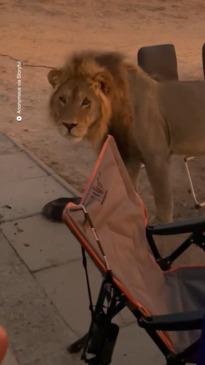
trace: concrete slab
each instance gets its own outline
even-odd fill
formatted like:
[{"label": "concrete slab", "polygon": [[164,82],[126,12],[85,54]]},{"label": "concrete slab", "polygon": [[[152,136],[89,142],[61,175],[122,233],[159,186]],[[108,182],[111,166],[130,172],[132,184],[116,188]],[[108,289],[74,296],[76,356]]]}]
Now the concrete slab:
[{"label": "concrete slab", "polygon": [[135,317],[130,310],[127,307],[125,308],[121,311],[119,315],[120,320],[119,324],[120,322],[121,327],[126,327],[134,323],[136,323],[136,319]]},{"label": "concrete slab", "polygon": [[[58,361],[65,353],[64,361],[57,363],[63,365],[70,364],[69,357],[65,351],[67,344],[74,340],[74,336],[68,325],[66,325],[45,293],[33,276],[18,257],[6,239],[0,234],[0,285],[1,301],[0,322],[6,329],[8,333],[11,346],[20,365],[32,365],[38,362],[39,365],[56,364],[52,361],[54,353]],[[47,362],[43,361],[46,357]]]},{"label": "concrete slab", "polygon": [[20,150],[20,148],[16,145],[5,135],[0,133],[0,155],[13,153],[21,151]]},{"label": "concrete slab", "polygon": [[[78,335],[83,335],[89,329],[90,317],[88,297],[86,283],[83,267],[80,260],[69,264],[54,268],[52,268],[36,273],[35,276],[47,293],[64,319]],[[101,275],[91,262],[89,262],[89,267],[90,279],[93,295],[93,300],[95,304],[101,281]]]},{"label": "concrete slab", "polygon": [[5,183],[6,184],[1,183],[0,200],[0,221],[4,221],[13,219],[17,219],[26,216],[32,215],[40,212],[45,203],[56,198],[63,196],[72,196],[67,189],[63,187],[55,180],[50,176],[37,177],[39,178],[14,181]]},{"label": "concrete slab", "polygon": [[16,182],[24,180],[38,177],[45,176],[48,174],[42,169],[23,152],[16,152],[16,153],[0,155],[0,168],[1,184],[11,182],[11,181]]},{"label": "concrete slab", "polygon": [[[20,145],[16,145],[19,150],[23,152],[24,152],[24,154],[40,168],[44,171],[45,171],[47,175],[52,176],[55,181],[57,181],[60,185],[61,186],[66,188],[68,192],[69,192],[73,195],[79,196],[79,191],[77,190],[72,186],[64,179],[57,174],[52,168],[47,165],[42,161],[37,158],[36,155],[29,150],[27,148]],[[15,147],[15,145],[13,141],[11,139],[11,143],[13,143]]]},{"label": "concrete slab", "polygon": [[56,223],[50,222],[42,217],[41,215],[10,222],[4,223],[1,226],[2,231],[19,255],[29,268],[31,271],[35,271],[52,266],[56,266],[74,260],[79,259],[81,255],[80,247],[76,240],[63,223]]},{"label": "concrete slab", "polygon": [[85,362],[81,361],[80,356],[80,354],[76,355],[71,355],[66,352],[64,348],[64,350],[60,355],[60,353],[52,352],[52,350],[49,354],[45,354],[39,358],[38,358],[31,362],[33,363],[27,363],[24,365],[85,365]]},{"label": "concrete slab", "polygon": [[4,360],[3,359],[2,365],[18,365],[17,361],[14,355],[10,349],[7,352],[7,353]]},{"label": "concrete slab", "polygon": [[161,353],[153,342],[149,337],[144,330],[139,327],[138,328],[137,321],[136,324],[133,324],[125,328],[120,329],[120,330],[113,356],[112,365],[134,365],[138,364],[145,365],[165,365],[165,360]]}]

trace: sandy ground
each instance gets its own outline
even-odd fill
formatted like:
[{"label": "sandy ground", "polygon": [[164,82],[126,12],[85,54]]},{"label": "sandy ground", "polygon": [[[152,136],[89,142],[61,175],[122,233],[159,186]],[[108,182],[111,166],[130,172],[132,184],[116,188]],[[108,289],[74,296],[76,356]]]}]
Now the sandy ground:
[{"label": "sandy ground", "polygon": [[[91,149],[86,143],[76,144],[69,143],[59,135],[50,122],[48,114],[48,100],[50,92],[50,87],[47,81],[47,74],[50,67],[61,65],[66,55],[73,50],[89,48],[110,49],[122,51],[136,58],[137,51],[142,45],[165,43],[175,43],[179,66],[179,74],[181,79],[202,79],[201,47],[205,40],[205,2],[201,0],[126,0],[99,0],[61,0],[47,1],[8,0],[0,2],[0,98],[1,112],[0,131],[6,133],[30,149],[41,159],[49,165],[77,189],[81,190],[88,175],[95,157]],[[173,163],[173,185],[175,197],[175,218],[204,214],[204,209],[196,210],[190,194],[182,158],[176,158]],[[205,198],[205,188],[203,183],[205,175],[205,158],[193,163],[193,173],[200,197]],[[22,122],[16,122],[17,102],[17,61],[22,61]],[[153,207],[152,194],[143,171],[140,178],[140,191],[148,207],[151,211]]]}]

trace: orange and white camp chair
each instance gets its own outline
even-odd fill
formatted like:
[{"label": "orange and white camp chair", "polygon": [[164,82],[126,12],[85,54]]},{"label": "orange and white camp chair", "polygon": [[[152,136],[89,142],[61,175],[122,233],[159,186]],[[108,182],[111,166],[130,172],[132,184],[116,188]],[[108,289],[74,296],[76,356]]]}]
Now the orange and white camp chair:
[{"label": "orange and white camp chair", "polygon": [[[91,313],[91,324],[87,335],[84,339],[82,357],[88,364],[103,365],[111,363],[113,349],[116,341],[119,329],[114,322],[115,316],[126,306],[135,316],[139,326],[143,327],[165,356],[167,365],[179,365],[191,362],[196,363],[198,346],[205,310],[205,266],[183,266],[172,269],[170,264],[191,245],[195,244],[203,250],[205,243],[205,219],[200,219],[174,224],[151,226],[147,226],[146,211],[142,201],[134,189],[113,138],[109,136],[106,141],[99,156],[84,194],[79,204],[68,203],[64,210],[63,217],[66,224],[73,233],[81,245],[83,256],[83,262],[86,272]],[[186,233],[188,237],[175,251],[165,258],[161,256],[154,239],[155,235],[170,235]],[[98,298],[97,303],[93,304],[86,262],[86,254],[88,254],[102,274],[103,279]]]}]

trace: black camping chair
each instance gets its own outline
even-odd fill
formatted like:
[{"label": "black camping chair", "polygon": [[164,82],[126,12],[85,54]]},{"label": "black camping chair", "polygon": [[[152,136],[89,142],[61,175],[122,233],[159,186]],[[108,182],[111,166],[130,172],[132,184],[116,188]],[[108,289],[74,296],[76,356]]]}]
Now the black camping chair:
[{"label": "black camping chair", "polygon": [[178,80],[178,71],[176,53],[174,45],[170,44],[164,44],[160,45],[146,46],[139,49],[138,54],[138,63],[141,68],[156,80],[161,81],[174,80]]},{"label": "black camping chair", "polygon": [[[138,63],[141,68],[155,79],[159,81],[170,81],[179,79],[178,74],[177,60],[176,53],[174,45],[170,44],[163,44],[157,45],[147,46],[140,48],[138,52]],[[191,156],[186,156],[184,159],[186,171],[191,191],[196,207],[200,207],[205,206],[205,201],[201,201],[197,198],[196,189],[195,189],[189,166],[190,161],[194,160],[195,157]],[[205,76],[205,45],[203,45],[202,52],[204,74]]]},{"label": "black camping chair", "polygon": [[[91,314],[91,324],[88,334],[70,346],[68,351],[73,352],[83,348],[82,358],[86,363],[94,365],[107,365],[111,363],[113,350],[120,329],[113,321],[116,315],[126,307],[133,313],[138,323],[149,335],[161,351],[165,357],[167,365],[181,365],[191,362],[196,363],[201,330],[205,313],[205,265],[197,266],[179,266],[173,270],[171,265],[187,248],[194,244],[204,250],[205,244],[205,219],[197,219],[179,223],[146,227],[146,220],[145,209],[141,200],[134,189],[113,138],[109,136],[104,145],[97,161],[86,190],[79,204],[68,203],[63,214],[64,220],[79,242],[82,248],[83,262],[86,274]],[[166,236],[186,233],[189,237],[173,252],[163,259],[155,242],[155,236],[160,235]],[[103,280],[96,305],[93,304],[86,261],[86,252],[103,275]]]}]

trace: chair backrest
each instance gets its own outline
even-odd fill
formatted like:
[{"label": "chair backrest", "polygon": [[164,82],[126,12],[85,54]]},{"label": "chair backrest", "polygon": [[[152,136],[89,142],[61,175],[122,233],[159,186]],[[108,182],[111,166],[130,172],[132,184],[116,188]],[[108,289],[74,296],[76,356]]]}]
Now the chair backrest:
[{"label": "chair backrest", "polygon": [[141,68],[151,76],[155,79],[159,81],[178,80],[178,73],[176,53],[174,45],[170,44],[164,44],[160,45],[146,46],[139,49],[138,54],[138,63]]},{"label": "chair backrest", "polygon": [[[88,186],[82,199],[81,203],[87,210],[92,223],[86,220],[83,212],[68,205],[67,215],[65,210],[64,219],[72,231],[72,225],[69,221],[70,214],[79,227],[79,231],[77,236],[99,268],[102,272],[106,272],[106,262],[103,257],[105,254],[108,264],[112,271],[114,280],[118,283],[131,302],[138,306],[139,303],[147,312],[157,314],[162,313],[166,313],[168,310],[166,303],[166,288],[164,276],[162,272],[149,250],[145,234],[145,209],[141,200],[135,191],[126,169],[122,161],[113,138],[109,136],[102,150],[98,159]],[[93,233],[92,225],[94,226],[101,243],[101,249],[97,242]],[[162,290],[164,295],[163,300],[161,294]]]}]

